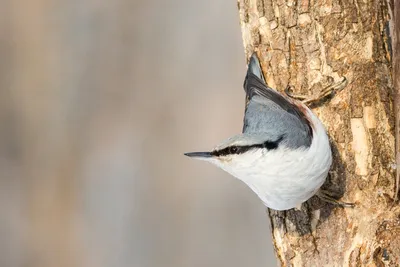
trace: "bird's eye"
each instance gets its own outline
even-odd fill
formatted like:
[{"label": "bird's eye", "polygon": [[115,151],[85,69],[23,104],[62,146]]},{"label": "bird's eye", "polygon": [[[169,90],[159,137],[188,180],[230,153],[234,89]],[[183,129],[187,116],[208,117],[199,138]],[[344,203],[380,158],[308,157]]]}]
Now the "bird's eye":
[{"label": "bird's eye", "polygon": [[237,153],[238,149],[238,147],[234,146],[232,147],[230,147],[230,151],[233,155],[233,153]]}]

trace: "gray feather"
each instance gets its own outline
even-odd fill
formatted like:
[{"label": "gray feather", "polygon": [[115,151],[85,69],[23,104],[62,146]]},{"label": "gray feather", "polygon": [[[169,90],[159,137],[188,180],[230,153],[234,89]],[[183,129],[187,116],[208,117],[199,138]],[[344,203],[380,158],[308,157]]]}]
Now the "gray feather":
[{"label": "gray feather", "polygon": [[260,80],[265,81],[260,65],[258,58],[256,54],[257,53],[253,53],[250,59],[250,61],[248,65],[248,73],[251,73],[258,77]]},{"label": "gray feather", "polygon": [[264,133],[267,140],[275,140],[284,135],[282,143],[288,147],[292,148],[307,147],[311,146],[312,136],[312,128],[304,113],[295,105],[289,102],[285,97],[275,90],[267,86],[265,82],[259,62],[255,52],[250,59],[248,70],[244,84],[244,88],[246,92],[247,103],[244,120],[243,133],[245,134]]}]

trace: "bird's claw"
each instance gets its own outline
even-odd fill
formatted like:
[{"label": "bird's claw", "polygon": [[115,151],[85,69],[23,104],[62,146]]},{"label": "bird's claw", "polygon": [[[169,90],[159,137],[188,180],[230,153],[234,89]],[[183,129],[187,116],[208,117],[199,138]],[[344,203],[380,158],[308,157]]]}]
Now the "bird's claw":
[{"label": "bird's claw", "polygon": [[314,96],[297,95],[292,93],[291,92],[291,87],[289,84],[284,91],[285,91],[286,95],[290,97],[301,101],[305,104],[308,105],[312,105],[320,101],[326,97],[331,95],[336,92],[342,90],[348,83],[348,82],[345,76],[341,81],[336,83],[332,83],[328,86],[323,89],[322,90],[318,95]]},{"label": "bird's claw", "polygon": [[317,193],[316,195],[322,200],[329,203],[345,208],[352,208],[356,205],[354,203],[350,203],[341,201],[334,198],[330,195],[328,193],[326,190],[322,190],[320,189]]}]

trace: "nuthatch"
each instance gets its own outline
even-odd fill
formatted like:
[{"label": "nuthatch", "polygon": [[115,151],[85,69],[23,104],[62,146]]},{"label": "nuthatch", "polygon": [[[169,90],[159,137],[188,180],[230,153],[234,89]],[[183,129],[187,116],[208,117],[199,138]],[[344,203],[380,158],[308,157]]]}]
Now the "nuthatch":
[{"label": "nuthatch", "polygon": [[207,161],[219,167],[245,183],[254,191],[267,207],[277,210],[286,210],[297,207],[317,193],[324,200],[338,204],[351,206],[351,204],[338,202],[319,189],[325,181],[332,162],[332,154],[327,133],[322,123],[306,105],[299,101],[290,98],[269,87],[266,83],[257,57],[255,52],[250,59],[244,85],[247,102],[244,119],[244,124],[242,133],[229,138],[224,141],[210,152],[195,152],[185,153],[185,155],[196,159]]}]

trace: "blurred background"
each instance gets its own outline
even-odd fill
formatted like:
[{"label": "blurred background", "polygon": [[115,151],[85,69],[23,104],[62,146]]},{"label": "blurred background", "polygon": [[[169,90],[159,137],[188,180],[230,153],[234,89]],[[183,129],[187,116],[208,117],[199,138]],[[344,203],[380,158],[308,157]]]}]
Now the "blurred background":
[{"label": "blurred background", "polygon": [[255,195],[242,183],[212,165],[184,157],[183,152],[210,149],[227,137],[241,131],[244,102],[243,81],[246,69],[236,2],[219,0],[180,0],[164,1],[48,0],[26,1],[2,0],[0,17],[0,267],[59,267],[82,266],[86,267],[231,266],[276,266],[271,244],[269,220],[264,207]]}]

